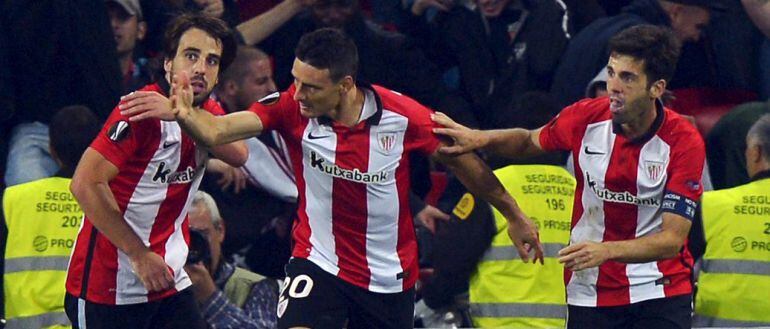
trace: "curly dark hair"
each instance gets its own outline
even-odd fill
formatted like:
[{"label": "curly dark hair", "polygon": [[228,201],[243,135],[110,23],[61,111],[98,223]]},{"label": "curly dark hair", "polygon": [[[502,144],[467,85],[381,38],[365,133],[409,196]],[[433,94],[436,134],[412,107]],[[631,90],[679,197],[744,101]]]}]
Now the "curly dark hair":
[{"label": "curly dark hair", "polygon": [[226,70],[233,61],[235,57],[237,49],[237,42],[233,30],[229,28],[225,22],[220,19],[200,14],[186,13],[177,17],[170,22],[165,32],[164,39],[164,55],[166,59],[173,58],[177,53],[180,40],[183,34],[190,29],[195,28],[200,29],[221,42],[222,52],[220,62],[220,74]]},{"label": "curly dark hair", "polygon": [[615,35],[609,42],[610,54],[617,54],[630,56],[643,61],[645,74],[649,77],[648,84],[650,85],[654,82],[661,79],[669,81],[674,73],[680,52],[681,43],[669,28],[653,25],[643,24],[628,28]]}]

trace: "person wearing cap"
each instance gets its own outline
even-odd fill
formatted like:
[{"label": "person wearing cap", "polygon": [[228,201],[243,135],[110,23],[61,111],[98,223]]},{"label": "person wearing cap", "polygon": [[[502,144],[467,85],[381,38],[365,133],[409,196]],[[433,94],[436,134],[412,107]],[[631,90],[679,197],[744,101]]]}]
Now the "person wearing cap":
[{"label": "person wearing cap", "polygon": [[581,99],[585,92],[585,88],[589,83],[606,64],[606,59],[609,55],[608,42],[610,38],[619,32],[629,27],[642,24],[651,24],[671,28],[680,42],[695,42],[699,40],[704,29],[711,19],[711,12],[715,10],[723,10],[718,1],[704,0],[635,0],[625,7],[620,15],[600,19],[593,22],[572,38],[555,73],[551,92],[562,107]]},{"label": "person wearing cap", "polygon": [[149,83],[152,79],[152,75],[148,66],[148,60],[145,58],[137,58],[135,61],[135,51],[138,42],[142,41],[145,37],[147,30],[147,25],[143,18],[141,7],[138,0],[106,0],[105,2],[107,9],[116,46],[116,51],[122,76],[123,95],[140,88]]}]

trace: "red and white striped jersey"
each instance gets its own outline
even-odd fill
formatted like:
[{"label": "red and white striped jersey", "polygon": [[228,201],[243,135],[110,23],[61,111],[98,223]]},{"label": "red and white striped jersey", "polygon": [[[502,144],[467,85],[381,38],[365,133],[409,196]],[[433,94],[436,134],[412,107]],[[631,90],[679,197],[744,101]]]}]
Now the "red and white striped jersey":
[{"label": "red and white striped jersey", "polygon": [[[167,122],[154,119],[131,122],[116,107],[107,120],[102,130],[90,146],[119,169],[119,174],[108,183],[125,221],[149,248],[164,258],[174,276],[175,285],[171,289],[159,292],[149,293],[134,273],[127,255],[118,249],[94,227],[87,213],[81,227],[69,266],[66,288],[69,293],[94,303],[117,305],[141,303],[165,298],[191,285],[191,281],[183,269],[187,257],[189,236],[187,214],[190,203],[205,171],[207,152],[197,147],[193,140],[183,132],[177,122]],[[201,106],[212,113],[219,115],[224,113],[216,102],[210,99]],[[152,84],[140,89],[166,94],[167,85]]]},{"label": "red and white striped jersey", "polygon": [[[545,150],[568,150],[572,152],[577,183],[574,205],[570,243],[628,240],[652,234],[661,230],[663,212],[671,212],[692,220],[695,214],[696,202],[702,193],[701,177],[705,155],[704,143],[694,126],[681,116],[657,103],[657,117],[649,132],[636,140],[630,140],[623,136],[619,125],[613,124],[609,108],[609,101],[607,97],[580,101],[566,108],[542,129],[539,141]],[[609,306],[626,305],[646,300],[681,295],[691,293],[690,276],[693,260],[685,245],[676,257],[648,263],[626,264],[609,260],[599,267],[573,272],[565,269],[565,284],[567,288],[567,304],[581,306]]]},{"label": "red and white striped jersey", "polygon": [[298,220],[293,229],[294,247],[292,257],[306,258],[323,269],[347,282],[374,292],[385,293],[399,292],[413,287],[418,275],[417,248],[408,201],[409,181],[409,155],[414,151],[431,154],[438,148],[439,142],[432,132],[431,111],[410,98],[378,86],[359,85],[365,94],[365,101],[358,124],[350,129],[323,117],[310,119],[301,116],[298,102],[293,100],[294,86],[290,87],[286,92],[269,95],[248,109],[260,117],[265,129],[278,131],[286,141],[294,170],[299,194]]}]

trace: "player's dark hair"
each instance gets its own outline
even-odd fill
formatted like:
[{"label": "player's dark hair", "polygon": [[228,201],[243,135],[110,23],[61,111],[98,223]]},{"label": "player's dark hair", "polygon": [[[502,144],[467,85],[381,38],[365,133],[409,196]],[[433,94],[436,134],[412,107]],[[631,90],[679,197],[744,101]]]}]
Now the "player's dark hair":
[{"label": "player's dark hair", "polygon": [[82,155],[100,130],[99,120],[96,116],[88,107],[76,105],[62,108],[55,113],[51,120],[49,128],[50,146],[62,163],[62,171],[72,174]]},{"label": "player's dark hair", "polygon": [[300,40],[295,51],[295,55],[297,59],[318,69],[329,69],[331,80],[335,82],[346,76],[355,77],[358,66],[358,54],[356,46],[352,39],[339,30],[331,28],[322,28],[304,35]]},{"label": "player's dark hair", "polygon": [[669,28],[647,24],[643,24],[628,28],[615,35],[609,42],[610,54],[627,55],[643,61],[644,67],[644,71],[648,78],[648,87],[654,82],[662,79],[669,82],[675,71],[680,52],[681,44]]},{"label": "player's dark hair", "polygon": [[178,16],[170,22],[165,32],[164,39],[164,55],[166,59],[170,59],[176,56],[180,40],[183,34],[194,27],[205,32],[215,39],[219,41],[222,47],[222,52],[220,62],[220,73],[225,71],[232,62],[235,57],[237,48],[237,42],[233,31],[229,28],[225,22],[217,18],[199,14],[186,13]]}]

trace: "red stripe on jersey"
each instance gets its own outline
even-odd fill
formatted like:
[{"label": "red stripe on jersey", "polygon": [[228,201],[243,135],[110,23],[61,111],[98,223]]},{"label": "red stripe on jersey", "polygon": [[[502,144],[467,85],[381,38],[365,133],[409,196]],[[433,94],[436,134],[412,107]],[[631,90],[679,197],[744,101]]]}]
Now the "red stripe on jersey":
[{"label": "red stripe on jersey", "polygon": [[[616,136],[611,157],[604,181],[606,189],[610,191],[626,191],[637,196],[637,167],[641,148],[636,145],[632,145],[623,136]],[[629,281],[626,272],[626,264],[615,261],[609,261],[601,265],[597,282],[597,306],[618,305],[620,300],[622,304],[630,303]],[[604,231],[603,241],[615,241],[635,239],[637,223],[637,206],[633,204],[604,202],[604,227],[613,227]],[[625,147],[627,151],[620,152]]]},{"label": "red stripe on jersey", "polygon": [[[332,210],[332,230],[334,237],[336,253],[338,256],[339,278],[362,287],[369,287],[371,273],[368,267],[366,237],[368,217],[367,185],[335,177],[333,181]],[[369,132],[370,126],[360,122],[356,127],[351,128],[341,127],[334,128],[338,141],[345,141],[337,143],[335,155],[335,164],[344,169],[357,169],[362,172],[367,172],[369,167]],[[361,129],[365,130],[360,132],[353,132]],[[356,207],[350,207],[352,203]]]},{"label": "red stripe on jersey", "polygon": [[409,205],[409,200],[408,196],[410,183],[410,168],[408,156],[403,156],[400,161],[399,166],[396,172],[396,182],[400,205],[398,219],[398,234],[397,251],[402,269],[404,270],[403,289],[405,290],[409,289],[415,285],[419,275],[418,256],[413,251],[417,249],[417,244],[410,207],[404,205]]},{"label": "red stripe on jersey", "polygon": [[310,243],[311,230],[306,210],[307,209],[306,190],[306,182],[303,174],[304,170],[302,150],[302,134],[307,124],[308,120],[303,118],[298,120],[300,123],[291,129],[295,130],[299,130],[299,133],[292,132],[281,135],[287,140],[287,148],[294,171],[298,192],[298,200],[297,219],[292,229],[292,240],[294,244],[291,256],[295,257],[307,259],[310,255],[312,247]]}]

